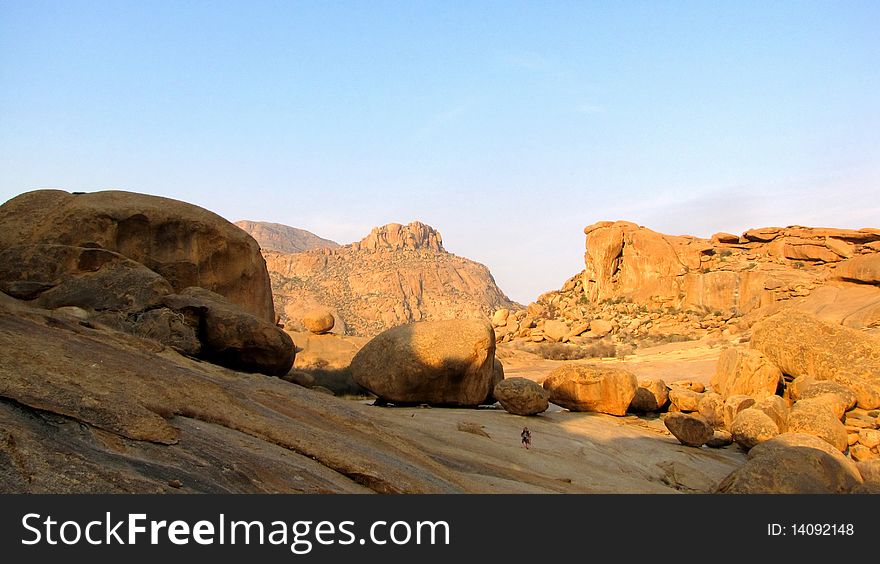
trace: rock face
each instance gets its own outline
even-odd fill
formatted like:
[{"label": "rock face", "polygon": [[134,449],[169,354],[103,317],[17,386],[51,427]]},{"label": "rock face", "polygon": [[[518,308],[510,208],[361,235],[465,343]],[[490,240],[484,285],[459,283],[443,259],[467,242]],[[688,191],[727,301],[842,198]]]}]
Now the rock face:
[{"label": "rock face", "polygon": [[186,492],[224,493],[327,492],[355,493],[386,492],[458,493],[469,489],[453,471],[438,464],[416,441],[375,423],[369,408],[313,392],[276,378],[240,373],[205,362],[198,362],[139,338],[101,326],[90,327],[0,295],[0,436],[0,493],[156,493],[170,491],[169,483],[177,479]]},{"label": "rock face", "polygon": [[473,320],[458,320],[414,323],[389,329],[369,341],[353,358],[351,364],[352,375],[357,383],[384,400],[398,404],[421,404],[460,406],[477,406],[486,399],[493,378],[495,345],[494,331],[488,322]]},{"label": "rock face", "polygon": [[345,334],[373,336],[388,328],[412,322],[472,318],[491,315],[495,310],[516,307],[497,286],[489,270],[483,265],[445,252],[440,233],[419,221],[406,225],[392,224],[377,228],[359,242],[333,249],[326,248],[291,254],[264,250],[281,321],[288,327],[297,329],[303,312],[319,307],[330,309]]},{"label": "rock face", "polygon": [[775,394],[783,379],[781,371],[774,365],[759,351],[730,348],[725,348],[720,355],[715,374],[711,381],[712,387],[725,398],[734,395],[747,395],[757,399],[761,399]]},{"label": "rock face", "polygon": [[339,248],[339,244],[333,241],[322,238],[308,231],[285,225],[274,223],[242,220],[236,221],[235,225],[244,230],[256,240],[262,250],[269,250],[284,253],[296,253],[319,249],[328,249]]},{"label": "rock face", "polygon": [[810,315],[788,312],[769,317],[754,325],[750,347],[761,352],[786,374],[796,378],[804,376],[819,380],[831,380],[852,389],[857,396],[859,408],[874,409],[880,407],[880,339],[850,328],[821,321]]},{"label": "rock face", "polygon": [[503,380],[495,386],[493,394],[505,410],[512,414],[528,416],[544,412],[549,406],[547,394],[545,390],[534,381],[518,377]]},{"label": "rock face", "polygon": [[82,194],[72,194],[57,190],[39,190],[20,195],[0,206],[0,222],[4,227],[0,235],[0,250],[19,245],[51,244],[102,249],[115,252],[143,265],[161,276],[177,291],[193,286],[202,287],[223,296],[252,315],[269,322],[274,322],[275,315],[269,277],[256,240],[218,215],[197,206],[165,198],[121,191],[107,191]]},{"label": "rock face", "polygon": [[585,228],[586,240],[585,269],[582,275],[584,292],[590,303],[627,300],[653,308],[666,307],[707,312],[716,311],[744,314],[763,306],[805,295],[832,277],[833,267],[838,266],[835,277],[867,284],[878,284],[878,250],[874,244],[880,240],[880,233],[872,229],[854,230],[798,227],[753,229],[738,237],[728,234],[717,234],[711,239],[665,235],[626,221],[601,221]]},{"label": "rock face", "polygon": [[686,446],[700,447],[714,437],[714,430],[712,426],[706,419],[699,415],[695,415],[679,413],[670,413],[664,419],[664,423],[668,430],[678,439],[680,443]]},{"label": "rock face", "polygon": [[570,364],[554,369],[543,382],[543,387],[549,394],[549,401],[572,411],[583,411],[604,413],[620,416],[625,414],[635,395],[638,385],[636,377],[625,370],[594,365]]},{"label": "rock face", "polygon": [[753,448],[749,453],[749,461],[723,480],[718,487],[718,492],[762,494],[771,493],[799,493],[804,494],[827,493],[846,493],[863,482],[855,465],[839,452],[835,451],[813,436],[794,433],[784,433]]}]

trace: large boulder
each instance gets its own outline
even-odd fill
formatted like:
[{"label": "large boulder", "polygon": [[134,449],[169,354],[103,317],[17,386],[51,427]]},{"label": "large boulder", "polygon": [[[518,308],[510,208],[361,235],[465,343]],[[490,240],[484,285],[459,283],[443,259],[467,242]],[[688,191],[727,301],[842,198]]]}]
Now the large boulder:
[{"label": "large boulder", "polygon": [[543,382],[543,388],[549,392],[549,401],[572,411],[597,412],[620,416],[625,414],[635,395],[638,385],[636,377],[628,371],[599,365],[567,364],[553,370]]},{"label": "large boulder", "polygon": [[723,480],[716,489],[720,493],[737,493],[756,494],[779,493],[807,494],[826,493],[846,493],[863,482],[855,465],[839,452],[831,448],[823,441],[815,437],[798,433],[785,433],[755,446],[749,452],[749,460]]},{"label": "large boulder", "polygon": [[664,424],[673,436],[682,444],[686,446],[696,447],[700,447],[714,437],[714,430],[711,424],[704,418],[697,414],[669,413],[664,419]]},{"label": "large boulder", "polygon": [[700,403],[704,396],[704,393],[700,393],[686,388],[673,387],[668,393],[668,397],[671,404],[677,411],[688,412],[695,412],[699,410]]},{"label": "large boulder", "polygon": [[716,366],[716,371],[710,383],[715,390],[725,398],[734,395],[747,395],[759,400],[767,396],[774,395],[783,378],[781,371],[774,365],[759,351],[744,349],[726,348],[722,351]]},{"label": "large boulder", "polygon": [[738,413],[752,406],[756,403],[754,399],[749,396],[741,395],[734,395],[725,399],[722,411],[723,425],[725,429],[730,430],[734,419]]},{"label": "large boulder", "polygon": [[810,315],[787,310],[754,324],[750,347],[761,352],[784,373],[796,378],[805,376],[820,380],[832,380],[850,388],[856,394],[859,407],[866,409],[880,408],[880,339],[854,329],[822,321]]},{"label": "large boulder", "polygon": [[504,409],[511,414],[529,416],[544,412],[549,406],[547,393],[542,386],[531,380],[519,377],[515,377],[502,380],[495,386],[493,394]]},{"label": "large boulder", "polygon": [[291,337],[273,323],[269,323],[246,312],[219,295],[202,288],[190,287],[179,293],[163,297],[163,305],[170,309],[183,315],[189,324],[199,328],[199,336],[202,344],[201,355],[208,361],[238,370],[275,375],[285,375],[291,368],[295,358],[295,347]]},{"label": "large boulder", "polygon": [[330,332],[333,328],[335,324],[335,319],[332,313],[325,308],[321,308],[312,310],[303,315],[302,320],[303,326],[309,331],[314,334],[324,334]]},{"label": "large boulder", "polygon": [[831,409],[825,404],[814,399],[800,400],[794,404],[789,415],[787,428],[789,432],[809,434],[820,438],[841,452],[846,450],[848,445],[846,428]]},{"label": "large boulder", "polygon": [[748,450],[763,442],[773,438],[779,434],[779,428],[772,418],[759,409],[752,407],[739,412],[734,419],[731,426],[731,433],[734,441],[744,449]]},{"label": "large boulder", "polygon": [[639,381],[637,390],[629,407],[629,411],[637,413],[643,413],[654,412],[662,410],[668,402],[668,389],[664,381],[660,379],[647,380]]},{"label": "large boulder", "polygon": [[788,423],[790,408],[787,402],[780,396],[772,395],[774,396],[768,396],[755,404],[753,408],[761,411],[773,420],[777,427],[780,433],[786,431]]},{"label": "large boulder", "polygon": [[725,401],[720,394],[713,392],[708,392],[703,394],[699,404],[699,412],[716,429],[724,429],[724,407]]},{"label": "large boulder", "polygon": [[857,462],[856,464],[861,476],[866,484],[877,486],[880,486],[880,459],[873,459]]},{"label": "large boulder", "polygon": [[546,320],[543,325],[543,330],[545,338],[550,341],[555,342],[562,341],[565,336],[568,335],[570,329],[565,322],[556,320]]},{"label": "large boulder", "polygon": [[399,404],[425,403],[434,405],[475,406],[486,400],[493,379],[495,344],[494,330],[489,322],[478,320],[450,320],[413,323],[388,329],[369,341],[352,359],[351,370],[356,382],[383,400]]},{"label": "large boulder", "polygon": [[72,194],[58,190],[39,190],[19,195],[0,206],[0,250],[19,245],[56,244],[77,247],[94,247],[116,252],[145,266],[167,280],[177,293],[192,285],[205,288],[223,296],[255,317],[273,323],[275,317],[269,276],[258,244],[251,236],[223,218],[200,207],[172,199],[121,191],[105,191],[83,194]]},{"label": "large boulder", "polygon": [[811,399],[829,395],[834,396],[836,405],[834,411],[838,414],[839,418],[843,416],[843,413],[852,409],[856,406],[858,399],[856,393],[846,386],[837,382],[826,380],[813,380],[807,377],[800,377],[795,380],[790,387],[791,391],[791,396],[793,400]]}]

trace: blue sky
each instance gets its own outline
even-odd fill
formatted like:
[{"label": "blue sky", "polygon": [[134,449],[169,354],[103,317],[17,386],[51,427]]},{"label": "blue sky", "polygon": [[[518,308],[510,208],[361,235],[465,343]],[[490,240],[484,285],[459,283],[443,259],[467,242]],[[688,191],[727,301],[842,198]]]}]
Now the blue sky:
[{"label": "blue sky", "polygon": [[707,236],[718,230],[740,232],[756,226],[797,224],[848,227],[880,227],[880,2],[528,2],[498,1],[300,2],[0,1],[0,202],[30,189],[49,187],[80,191],[122,189],[173,197],[201,205],[229,219],[267,220],[297,226],[346,244],[363,237],[373,225],[419,219],[441,230],[448,251],[486,263],[505,292],[524,304],[583,268],[583,226],[604,219],[628,219],[660,231]]}]

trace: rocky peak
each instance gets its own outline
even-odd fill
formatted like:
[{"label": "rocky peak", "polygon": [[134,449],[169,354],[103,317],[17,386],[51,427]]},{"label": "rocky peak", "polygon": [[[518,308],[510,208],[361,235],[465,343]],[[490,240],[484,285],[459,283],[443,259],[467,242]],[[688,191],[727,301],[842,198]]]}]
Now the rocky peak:
[{"label": "rocky peak", "polygon": [[379,227],[374,228],[364,239],[351,245],[353,250],[361,250],[375,252],[380,252],[384,250],[403,250],[445,252],[443,247],[441,234],[432,227],[417,221],[414,221],[406,225],[392,223]]}]

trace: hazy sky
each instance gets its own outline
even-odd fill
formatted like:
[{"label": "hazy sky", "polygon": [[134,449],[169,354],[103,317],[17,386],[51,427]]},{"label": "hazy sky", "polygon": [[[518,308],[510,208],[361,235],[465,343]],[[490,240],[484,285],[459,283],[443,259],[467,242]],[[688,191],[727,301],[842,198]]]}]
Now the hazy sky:
[{"label": "hazy sky", "polygon": [[356,2],[0,1],[0,202],[27,190],[48,187],[77,191],[120,189],[168,196],[201,205],[231,219],[267,220],[304,228],[344,244],[362,238],[373,225],[418,219],[441,230],[448,250],[488,265],[503,290],[525,304],[583,268],[583,226],[604,219],[628,219],[660,231],[701,235],[767,225],[880,226],[880,2],[667,2],[360,1]]}]

